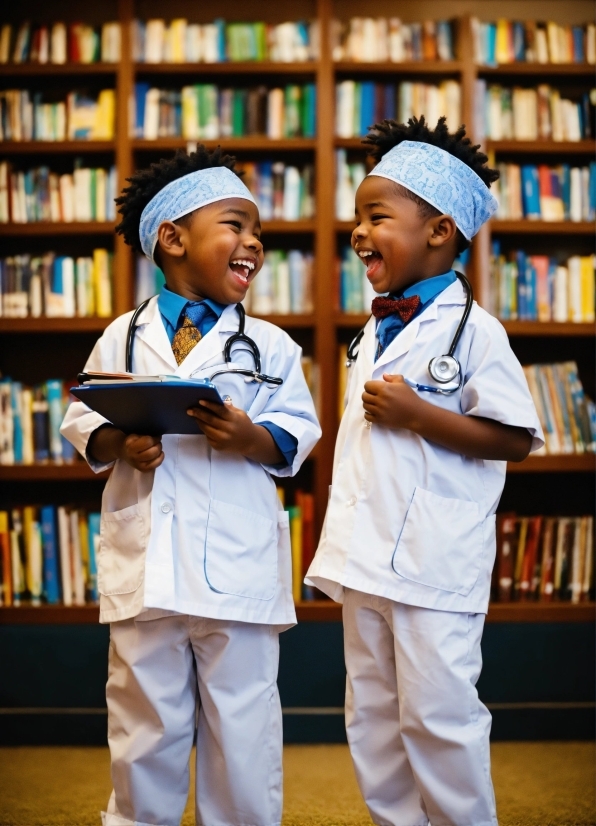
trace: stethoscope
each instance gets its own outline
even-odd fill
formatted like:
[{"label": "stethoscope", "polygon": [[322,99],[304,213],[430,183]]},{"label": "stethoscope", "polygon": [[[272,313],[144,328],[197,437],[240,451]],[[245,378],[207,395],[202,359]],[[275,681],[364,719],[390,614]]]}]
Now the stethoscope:
[{"label": "stethoscope", "polygon": [[[464,287],[466,294],[466,303],[462,316],[447,353],[434,358],[429,362],[428,369],[431,378],[440,384],[446,384],[452,382],[459,376],[459,384],[455,387],[446,389],[419,383],[404,377],[404,382],[413,388],[419,391],[436,393],[444,395],[450,395],[456,392],[461,388],[463,381],[463,375],[459,361],[455,358],[454,354],[471,311],[473,303],[473,292],[471,284],[462,273],[456,272],[457,277]],[[346,367],[351,367],[357,359],[360,343],[365,331],[365,326],[357,335],[348,347]]]},{"label": "stethoscope", "polygon": [[[251,354],[254,364],[255,370],[227,367],[216,371],[209,376],[209,381],[213,380],[216,376],[224,374],[240,374],[255,382],[278,386],[283,384],[284,380],[280,377],[272,377],[261,372],[261,358],[259,349],[255,341],[245,333],[245,325],[246,315],[243,305],[239,303],[235,307],[239,317],[239,328],[237,332],[229,336],[224,346],[223,353],[226,366],[232,361],[232,348],[239,343],[245,345],[240,349]],[[134,341],[138,327],[137,320],[152,298],[149,298],[139,305],[133,314],[128,328],[126,344],[126,371],[132,374]]]}]

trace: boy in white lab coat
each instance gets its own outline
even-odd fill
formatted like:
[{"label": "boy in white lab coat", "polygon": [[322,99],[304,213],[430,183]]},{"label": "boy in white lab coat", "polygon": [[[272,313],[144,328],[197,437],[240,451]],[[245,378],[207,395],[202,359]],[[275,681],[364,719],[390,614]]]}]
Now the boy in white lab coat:
[{"label": "boy in white lab coat", "polygon": [[[287,516],[281,508],[272,476],[293,476],[321,435],[301,366],[300,349],[283,331],[263,321],[246,318],[246,333],[257,347],[262,364],[257,366],[246,340],[234,343],[228,363],[222,351],[241,323],[241,302],[264,261],[258,210],[251,194],[234,171],[233,159],[200,147],[191,156],[181,153],[134,175],[119,201],[122,220],[118,228],[128,244],[155,260],[165,274],[166,285],[141,313],[134,339],[132,370],[143,375],[174,374],[182,378],[212,376],[221,394],[232,398],[225,406],[204,403],[188,412],[197,419],[197,435],[125,435],[80,402],[71,405],[61,430],[97,472],[113,467],[103,498],[98,574],[102,622],[111,622],[107,697],[113,792],[102,818],[104,826],[178,826],[189,794],[189,755],[197,729],[196,818],[204,826],[280,824],[282,796],[282,731],[277,676],[280,631],[295,623]],[[86,371],[124,371],[131,312],[111,323],[91,352]],[[267,376],[256,382],[251,371]]]},{"label": "boy in white lab coat", "polygon": [[367,266],[367,276],[376,292],[387,295],[375,299],[349,379],[346,407],[336,445],[332,488],[322,538],[306,580],[343,604],[347,680],[346,703],[347,735],[360,788],[375,823],[386,826],[486,826],[497,823],[489,760],[490,715],[474,689],[481,669],[480,644],[495,553],[495,512],[503,487],[507,461],[520,461],[544,441],[525,378],[500,323],[474,303],[451,359],[431,360],[448,352],[466,308],[466,288],[452,269],[453,261],[497,207],[488,187],[498,176],[461,130],[449,135],[443,117],[432,131],[421,118],[402,125],[389,121],[376,125],[366,139],[378,164],[360,185],[356,197],[356,224],[351,245]]}]

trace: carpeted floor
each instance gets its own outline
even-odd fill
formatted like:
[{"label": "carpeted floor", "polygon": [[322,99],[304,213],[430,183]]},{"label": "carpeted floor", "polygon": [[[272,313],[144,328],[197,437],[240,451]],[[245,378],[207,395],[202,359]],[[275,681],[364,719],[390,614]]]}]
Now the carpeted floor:
[{"label": "carpeted floor", "polygon": [[[22,748],[0,748],[0,826],[99,826],[99,810],[105,806],[110,790],[108,750],[103,748]],[[596,810],[594,793],[595,763],[594,746],[588,743],[496,743],[492,748],[494,778],[501,826],[595,826]],[[343,746],[322,745],[318,746],[290,746],[285,748],[285,803],[284,826],[370,826],[370,820],[358,792],[347,748]],[[194,822],[192,802],[189,801],[182,826],[191,826]]]}]

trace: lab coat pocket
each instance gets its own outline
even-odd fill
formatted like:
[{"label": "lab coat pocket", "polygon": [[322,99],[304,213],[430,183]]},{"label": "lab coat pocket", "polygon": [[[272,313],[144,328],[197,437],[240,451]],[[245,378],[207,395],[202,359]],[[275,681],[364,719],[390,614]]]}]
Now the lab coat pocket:
[{"label": "lab coat pocket", "polygon": [[218,500],[213,499],[210,504],[205,547],[205,574],[210,587],[217,592],[254,599],[269,600],[275,595],[277,581],[277,522],[247,509]]},{"label": "lab coat pocket", "polygon": [[463,595],[468,595],[477,580],[483,556],[483,524],[477,502],[443,497],[416,486],[393,557],[392,564],[396,573],[411,581],[430,587]]},{"label": "lab coat pocket", "polygon": [[138,589],[143,579],[146,541],[145,527],[139,504],[112,512],[104,512],[101,517],[100,546],[98,557],[98,588],[100,593],[107,596],[130,593]]}]

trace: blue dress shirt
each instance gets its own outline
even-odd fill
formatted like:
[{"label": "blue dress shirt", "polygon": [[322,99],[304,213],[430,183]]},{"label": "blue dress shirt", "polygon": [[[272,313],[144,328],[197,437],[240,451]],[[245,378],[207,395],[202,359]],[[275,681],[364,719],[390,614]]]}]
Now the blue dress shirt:
[{"label": "blue dress shirt", "polygon": [[[199,331],[203,337],[213,329],[227,305],[222,304],[206,298],[201,302],[191,302],[170,290],[164,285],[158,297],[157,303],[166,332],[171,344],[177,331],[184,323],[185,309],[188,304],[202,303],[208,306],[209,310],[198,324]],[[297,439],[282,428],[270,422],[261,422],[260,425],[267,429],[270,433],[285,460],[280,466],[291,466],[297,453]]]},{"label": "blue dress shirt", "polygon": [[[440,293],[457,280],[455,272],[451,270],[447,273],[423,280],[407,288],[403,293],[392,296],[394,298],[407,298],[417,294],[420,298],[420,303],[412,318],[418,315],[427,307],[431,305]],[[379,357],[406,325],[397,312],[377,321],[376,332],[378,344],[375,360]]]}]

